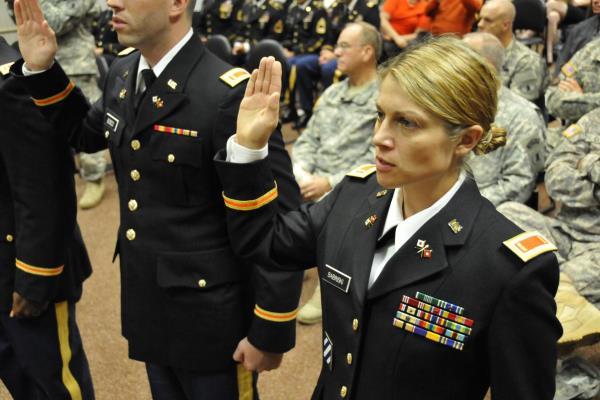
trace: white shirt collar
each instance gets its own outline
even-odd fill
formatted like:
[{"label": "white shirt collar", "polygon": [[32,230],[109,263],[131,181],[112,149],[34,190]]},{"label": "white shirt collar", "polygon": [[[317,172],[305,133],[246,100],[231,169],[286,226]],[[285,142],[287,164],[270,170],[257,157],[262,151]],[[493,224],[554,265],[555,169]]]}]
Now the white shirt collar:
[{"label": "white shirt collar", "polygon": [[[166,68],[172,60],[190,39],[193,34],[193,30],[191,27],[189,30],[180,41],[165,54],[154,67],[151,68],[157,78],[160,76],[160,75]],[[145,89],[143,81],[141,78],[141,71],[147,69],[151,69],[147,61],[143,55],[140,57],[137,74],[137,81],[136,93],[140,90]]]},{"label": "white shirt collar", "polygon": [[[443,207],[447,205],[464,181],[466,177],[465,173],[461,173],[456,183],[439,199],[429,207],[415,214],[408,219],[416,225],[421,226],[439,212]],[[400,223],[405,221],[402,210],[402,206],[401,188],[396,188],[394,192],[389,208],[383,230],[381,234],[380,238]]]}]

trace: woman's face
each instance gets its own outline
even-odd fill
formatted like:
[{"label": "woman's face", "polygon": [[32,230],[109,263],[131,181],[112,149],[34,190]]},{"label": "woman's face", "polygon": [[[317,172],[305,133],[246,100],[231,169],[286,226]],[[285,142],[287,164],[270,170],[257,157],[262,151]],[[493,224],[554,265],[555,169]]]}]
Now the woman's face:
[{"label": "woman's face", "polygon": [[457,161],[456,149],[459,141],[452,139],[448,134],[446,128],[441,119],[430,114],[413,102],[398,85],[394,78],[388,75],[381,84],[377,102],[378,116],[373,140],[376,150],[376,158],[377,178],[380,185],[387,188],[394,188],[411,184],[431,182],[433,188],[439,182],[451,176],[456,176]]}]

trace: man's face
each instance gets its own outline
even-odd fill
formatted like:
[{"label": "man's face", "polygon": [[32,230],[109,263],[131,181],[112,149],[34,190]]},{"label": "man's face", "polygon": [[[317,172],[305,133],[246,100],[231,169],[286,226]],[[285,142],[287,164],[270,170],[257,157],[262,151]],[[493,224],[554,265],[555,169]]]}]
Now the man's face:
[{"label": "man's face", "polygon": [[498,9],[492,5],[484,5],[480,12],[480,19],[478,23],[478,31],[483,32],[489,33],[497,37],[501,36],[505,29],[505,21]]},{"label": "man's face", "polygon": [[600,0],[593,0],[592,3],[592,12],[595,14],[600,14]]},{"label": "man's face", "polygon": [[107,4],[113,11],[112,22],[120,43],[125,46],[130,46],[138,48],[142,48],[150,46],[154,43],[160,42],[166,34],[170,23],[169,19],[169,15],[171,0],[107,0]]},{"label": "man's face", "polygon": [[367,58],[365,55],[366,47],[362,42],[361,27],[353,25],[343,30],[340,34],[335,49],[335,54],[337,58],[337,67],[344,75],[350,75],[355,71],[365,65]]}]

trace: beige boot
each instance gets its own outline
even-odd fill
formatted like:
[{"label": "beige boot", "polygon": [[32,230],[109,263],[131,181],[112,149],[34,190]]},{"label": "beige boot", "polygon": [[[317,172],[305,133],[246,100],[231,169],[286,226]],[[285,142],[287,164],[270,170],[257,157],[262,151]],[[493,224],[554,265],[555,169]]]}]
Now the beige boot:
[{"label": "beige boot", "polygon": [[315,324],[321,321],[322,317],[321,300],[321,295],[320,286],[317,286],[312,296],[304,306],[300,310],[297,316],[298,322],[308,325]]},{"label": "beige boot", "polygon": [[89,209],[94,207],[98,205],[102,199],[104,192],[104,183],[103,179],[95,181],[89,181],[85,183],[85,187],[84,192],[79,202],[79,206],[83,209]]},{"label": "beige boot", "polygon": [[563,329],[563,335],[558,342],[561,345],[571,345],[576,343],[578,345],[586,345],[594,343],[600,340],[600,311],[577,292],[570,279],[566,274],[561,273],[558,290],[555,298],[557,305],[557,317],[561,324]]}]

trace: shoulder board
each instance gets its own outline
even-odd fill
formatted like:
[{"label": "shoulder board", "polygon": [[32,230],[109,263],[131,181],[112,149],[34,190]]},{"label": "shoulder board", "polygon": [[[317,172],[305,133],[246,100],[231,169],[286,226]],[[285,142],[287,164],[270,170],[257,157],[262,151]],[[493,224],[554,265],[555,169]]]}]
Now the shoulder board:
[{"label": "shoulder board", "polygon": [[365,179],[376,171],[376,166],[373,164],[366,164],[359,167],[358,167],[346,174],[346,176],[363,179]]},{"label": "shoulder board", "polygon": [[0,73],[3,77],[4,76],[10,73],[10,68],[14,63],[14,62],[10,62],[2,65],[0,65]]},{"label": "shoulder board", "polygon": [[124,49],[118,53],[118,56],[124,56],[128,55],[137,50],[137,49],[133,47],[129,47]]},{"label": "shoulder board", "polygon": [[250,75],[245,69],[241,68],[233,68],[221,75],[219,78],[221,80],[227,84],[231,87],[235,87],[237,85],[250,77]]},{"label": "shoulder board", "polygon": [[549,241],[537,231],[530,231],[528,232],[524,232],[510,239],[503,242],[503,244],[519,257],[522,261],[526,262],[536,257],[541,254],[551,251],[556,251],[557,247]]},{"label": "shoulder board", "polygon": [[577,124],[573,124],[563,131],[563,136],[569,139],[578,134],[582,132],[582,130],[583,130],[581,126]]}]

